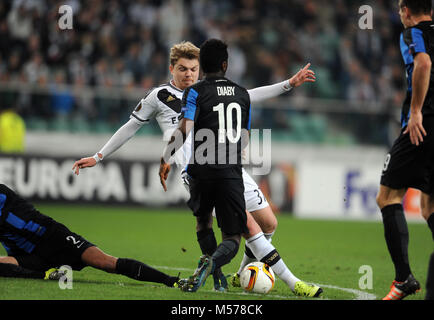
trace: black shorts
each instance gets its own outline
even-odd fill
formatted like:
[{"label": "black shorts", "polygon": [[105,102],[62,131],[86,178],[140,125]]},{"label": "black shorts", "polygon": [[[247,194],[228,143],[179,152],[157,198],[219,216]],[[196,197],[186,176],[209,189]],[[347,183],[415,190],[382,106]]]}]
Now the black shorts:
[{"label": "black shorts", "polygon": [[41,271],[45,271],[51,268],[58,268],[64,265],[78,271],[87,266],[81,261],[81,256],[86,249],[95,245],[89,242],[79,235],[70,231],[65,225],[55,222],[50,228],[35,248],[30,254],[26,253],[12,253],[9,255],[16,258],[20,266],[33,270]]},{"label": "black shorts", "polygon": [[413,188],[417,189],[427,194],[434,194],[434,116],[426,116],[423,121],[423,126],[427,133],[422,144],[416,146],[411,143],[409,134],[404,135],[402,130],[400,135],[394,143],[386,158],[383,169],[380,184],[394,189]]},{"label": "black shorts", "polygon": [[244,197],[244,184],[242,179],[216,179],[206,180],[190,179],[190,192],[191,198],[187,203],[196,217],[210,215],[215,207],[216,218],[218,225],[222,232],[228,235],[242,234],[248,232],[247,223],[246,209]]}]

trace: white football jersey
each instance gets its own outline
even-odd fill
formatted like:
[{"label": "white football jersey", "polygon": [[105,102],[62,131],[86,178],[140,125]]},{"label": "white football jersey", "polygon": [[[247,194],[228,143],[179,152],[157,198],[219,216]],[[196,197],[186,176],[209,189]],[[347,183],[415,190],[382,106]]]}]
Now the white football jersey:
[{"label": "white football jersey", "polygon": [[[140,101],[131,115],[130,118],[141,124],[149,123],[150,120],[154,118],[156,119],[163,133],[163,140],[168,142],[174,131],[178,128],[179,122],[179,118],[181,114],[181,102],[183,93],[184,92],[177,88],[170,82],[152,90],[142,99]],[[174,156],[175,162],[180,168],[181,170],[185,168],[189,161],[191,154],[191,132],[185,142],[182,148],[177,151]]]}]

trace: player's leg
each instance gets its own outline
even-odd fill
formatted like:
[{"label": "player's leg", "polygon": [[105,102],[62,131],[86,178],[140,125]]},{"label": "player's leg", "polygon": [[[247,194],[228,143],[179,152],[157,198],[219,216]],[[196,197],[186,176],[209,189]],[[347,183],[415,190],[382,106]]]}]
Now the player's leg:
[{"label": "player's leg", "polygon": [[[265,236],[270,242],[277,226],[277,220],[267,200],[256,183],[247,172],[243,168],[242,173],[244,188],[244,195],[247,211],[249,211],[260,227]],[[255,256],[247,246],[245,246],[244,254],[238,271],[232,276],[231,281],[234,286],[239,286],[239,275],[246,265],[256,260]]]},{"label": "player's leg", "polygon": [[[209,214],[201,216],[196,216],[197,220],[196,229],[197,240],[201,249],[202,254],[211,256],[215,252],[217,248],[217,241],[212,227],[213,221],[212,213],[210,212]],[[214,289],[218,291],[225,291],[228,287],[226,278],[222,272],[221,268],[215,268],[213,275],[214,285]]]},{"label": "player's leg", "polygon": [[[35,270],[27,268],[20,266],[18,261],[15,257],[11,256],[2,256],[0,259],[0,277],[6,277],[23,278],[34,279],[57,280],[63,275],[59,273],[57,269],[53,268],[47,268],[47,271]],[[31,258],[30,256],[27,258]]]},{"label": "player's leg", "polygon": [[406,189],[402,189],[396,190],[383,185],[381,185],[377,196],[377,202],[382,214],[384,229],[384,234],[388,250],[392,259],[395,269],[395,281],[400,282],[405,281],[411,273],[408,257],[408,246],[409,236],[407,224],[404,213],[402,202]]},{"label": "player's leg", "polygon": [[277,276],[287,284],[293,292],[297,295],[313,297],[317,297],[322,293],[322,289],[320,287],[313,285],[309,285],[297,278],[288,268],[274,246],[266,239],[257,222],[253,218],[251,214],[247,212],[247,224],[250,231],[242,236],[246,239],[247,246],[253,253],[258,260],[269,265]]},{"label": "player's leg", "polygon": [[434,195],[430,195],[422,192],[421,197],[421,212],[424,219],[426,220],[429,227],[431,231],[433,240],[434,240]]},{"label": "player's leg", "polygon": [[[253,218],[258,224],[266,239],[271,242],[277,225],[277,220],[270,206],[257,210],[249,212]],[[239,275],[246,265],[257,260],[254,255],[249,248],[245,245],[245,249],[242,261],[241,261],[239,269],[232,279],[232,280],[236,282]]]},{"label": "player's leg", "polygon": [[86,249],[81,256],[82,261],[87,265],[110,273],[120,274],[139,281],[162,283],[172,288],[179,278],[170,276],[137,260],[126,258],[117,258],[107,254],[97,247],[93,246]]},{"label": "player's leg", "polygon": [[191,197],[188,203],[196,217],[206,216],[208,219],[212,219],[212,208],[215,208],[217,223],[222,232],[222,241],[217,247],[212,255],[203,255],[199,261],[198,267],[192,276],[183,288],[186,291],[197,291],[200,287],[204,285],[208,275],[231,261],[238,251],[241,234],[247,231],[245,211],[244,190],[242,179],[216,179],[211,181],[207,180],[192,180],[190,187]]},{"label": "player's leg", "polygon": [[409,294],[416,293],[420,288],[420,284],[413,276],[411,270],[408,257],[408,247],[409,237],[408,228],[403,208],[401,203],[407,189],[395,189],[380,185],[380,189],[377,198],[377,202],[382,214],[384,229],[384,233],[388,250],[395,268],[395,279],[392,283],[389,293],[382,300],[400,300]]},{"label": "player's leg", "polygon": [[427,279],[426,284],[426,291],[425,300],[434,300],[434,253],[432,253],[430,257],[430,261],[429,262]]}]

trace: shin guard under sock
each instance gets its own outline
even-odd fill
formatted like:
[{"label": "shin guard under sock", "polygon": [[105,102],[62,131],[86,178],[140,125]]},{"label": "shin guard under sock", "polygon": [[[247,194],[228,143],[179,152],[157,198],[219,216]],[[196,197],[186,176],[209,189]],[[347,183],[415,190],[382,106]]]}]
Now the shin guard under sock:
[{"label": "shin guard under sock", "polygon": [[383,219],[384,231],[387,246],[395,268],[395,280],[399,282],[405,281],[411,272],[408,257],[408,250],[409,236],[407,224],[404,213],[403,208],[401,204],[393,204],[385,207],[381,210]]},{"label": "shin guard under sock", "polygon": [[172,277],[145,264],[141,262],[132,259],[122,258],[118,258],[116,265],[116,273],[123,275],[136,280],[149,282],[162,283],[170,287],[177,281],[178,277]]}]

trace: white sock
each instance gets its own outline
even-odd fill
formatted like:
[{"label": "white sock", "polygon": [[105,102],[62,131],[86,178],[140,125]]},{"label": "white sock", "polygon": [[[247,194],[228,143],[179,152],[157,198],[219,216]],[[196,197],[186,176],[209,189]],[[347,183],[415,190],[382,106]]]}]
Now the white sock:
[{"label": "white sock", "polygon": [[[246,240],[247,245],[259,261],[273,251],[277,249],[267,240],[262,232],[257,234]],[[281,258],[275,263],[271,266],[270,266],[274,273],[283,281],[289,286],[292,291],[294,291],[295,283],[300,280],[292,274],[292,273],[286,265]]]},{"label": "white sock", "polygon": [[[249,255],[248,257],[244,251],[244,253],[243,258],[238,271],[237,272],[238,275],[241,275],[240,274],[245,267],[246,266],[250,263],[257,261],[259,261],[255,258],[250,258]],[[272,237],[274,234],[274,232],[270,233],[264,233],[265,238],[271,243],[272,239]]]}]

